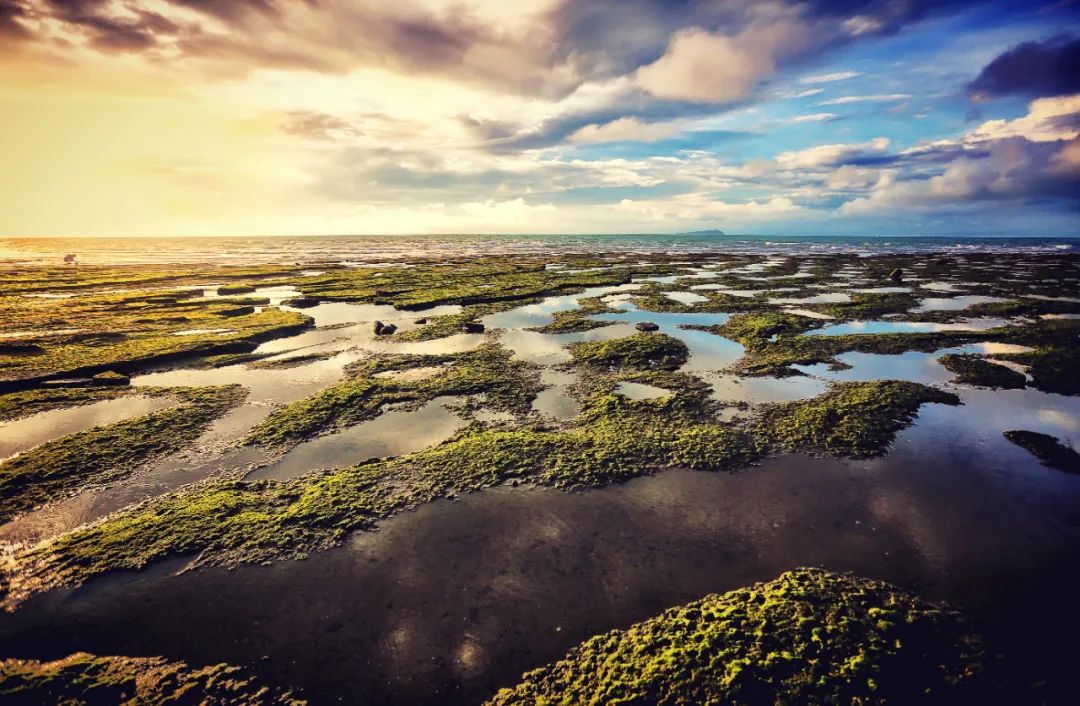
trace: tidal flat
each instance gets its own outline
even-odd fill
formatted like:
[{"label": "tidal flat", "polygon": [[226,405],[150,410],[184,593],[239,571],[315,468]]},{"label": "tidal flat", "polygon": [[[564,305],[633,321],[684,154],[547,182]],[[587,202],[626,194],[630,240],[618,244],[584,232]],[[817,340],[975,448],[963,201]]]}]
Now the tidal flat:
[{"label": "tidal flat", "polygon": [[283,703],[450,704],[661,703],[902,702],[1070,703],[1070,656],[1059,649],[1080,627],[1067,606],[1080,571],[1080,484],[1074,446],[1080,439],[1080,255],[1012,252],[825,254],[607,252],[505,253],[360,264],[317,261],[286,265],[12,267],[0,281],[0,660],[0,694],[35,704],[107,674],[122,686],[143,659],[209,693],[218,671],[239,675],[237,704],[261,688]]}]

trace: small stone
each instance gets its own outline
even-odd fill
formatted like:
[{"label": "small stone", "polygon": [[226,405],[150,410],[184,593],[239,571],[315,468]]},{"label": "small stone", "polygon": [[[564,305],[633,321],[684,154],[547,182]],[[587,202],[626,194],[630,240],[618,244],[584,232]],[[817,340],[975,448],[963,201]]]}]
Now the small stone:
[{"label": "small stone", "polygon": [[415,324],[419,325],[423,325],[428,323],[428,319],[426,318],[419,318],[415,320]]},{"label": "small stone", "polygon": [[903,279],[903,270],[900,268],[896,268],[889,273],[888,277],[892,280],[898,282]]},{"label": "small stone", "polygon": [[635,327],[638,331],[647,332],[653,332],[659,330],[659,326],[652,322],[638,322]]},{"label": "small stone", "polygon": [[461,328],[463,332],[473,334],[485,333],[485,325],[478,322],[465,322]]},{"label": "small stone", "polygon": [[377,320],[374,325],[374,332],[376,336],[387,336],[393,334],[397,329],[396,325],[392,324],[387,324]]}]

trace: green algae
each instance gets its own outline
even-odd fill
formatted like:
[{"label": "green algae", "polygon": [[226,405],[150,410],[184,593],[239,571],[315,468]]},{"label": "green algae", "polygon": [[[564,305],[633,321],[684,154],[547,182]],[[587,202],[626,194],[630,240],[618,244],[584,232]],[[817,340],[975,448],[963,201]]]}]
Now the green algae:
[{"label": "green algae", "polygon": [[1038,459],[1042,465],[1069,473],[1080,473],[1080,454],[1070,446],[1067,446],[1054,436],[1026,430],[1010,430],[1003,433],[1006,439],[1026,450]]},{"label": "green algae", "polygon": [[51,410],[86,405],[135,393],[143,394],[144,390],[135,390],[131,388],[110,386],[109,387],[75,388],[40,388],[0,394],[0,422],[5,422]]},{"label": "green algae", "polygon": [[40,504],[63,498],[87,484],[113,481],[126,475],[145,463],[181,449],[200,435],[212,421],[241,400],[246,393],[240,386],[213,388],[175,388],[168,392],[181,403],[176,407],[157,411],[138,418],[88,430],[48,442],[0,463],[0,523]]},{"label": "green algae", "polygon": [[569,344],[568,348],[576,363],[597,367],[612,368],[659,369],[674,370],[684,364],[689,356],[688,348],[681,340],[661,333],[641,333],[622,338],[602,341],[587,341]]},{"label": "green algae", "polygon": [[808,318],[782,312],[769,311],[764,312],[737,314],[721,325],[713,327],[700,327],[700,330],[706,330],[741,343],[749,350],[758,351],[767,349],[775,337],[786,336],[800,333],[821,324]]},{"label": "green algae", "polygon": [[194,668],[183,662],[173,662],[161,657],[98,656],[80,652],[49,662],[20,659],[0,660],[0,700],[11,706],[40,706],[44,704],[61,704],[65,706],[90,706],[96,704],[109,704],[115,706],[165,706],[182,704],[212,706],[303,706],[307,703],[290,691],[267,687],[242,669],[225,664]]},{"label": "green algae", "polygon": [[962,384],[1001,389],[1023,389],[1026,385],[1026,377],[1021,373],[1002,365],[991,362],[979,356],[963,354],[949,354],[937,359],[945,368],[956,374],[956,381]]},{"label": "green algae", "polygon": [[786,451],[808,451],[860,458],[883,454],[897,433],[913,421],[921,404],[932,403],[956,405],[960,403],[958,396],[922,384],[903,381],[876,381],[867,383],[835,383],[823,394],[813,399],[768,407],[753,422],[760,435]]},{"label": "green algae", "polygon": [[1030,385],[1042,391],[1066,395],[1080,395],[1080,351],[1074,339],[1062,341],[1061,345],[1040,345],[1035,351],[996,356],[1004,360],[1014,361],[1026,366],[1032,379]]},{"label": "green algae", "polygon": [[[454,355],[408,356],[376,356],[349,366],[347,379],[326,388],[305,399],[288,404],[274,412],[248,435],[244,443],[272,446],[290,446],[307,438],[374,418],[386,405],[408,403],[416,406],[440,396],[484,395],[488,408],[527,415],[530,403],[540,388],[539,378],[534,368],[526,363],[511,360],[510,352],[495,344],[486,344],[473,351]],[[380,373],[443,365],[439,374],[428,379],[412,380],[378,377]]]},{"label": "green algae", "polygon": [[[475,423],[440,445],[402,457],[374,460],[349,468],[306,475],[286,481],[215,481],[156,498],[9,558],[4,562],[4,605],[10,608],[32,593],[61,585],[76,585],[96,575],[118,569],[138,569],[167,556],[194,554],[192,566],[258,561],[304,556],[342,541],[350,532],[372,528],[382,519],[433,500],[511,482],[523,482],[569,490],[599,487],[671,467],[717,470],[739,469],[761,457],[769,447],[861,456],[877,453],[912,416],[921,401],[949,402],[955,398],[918,384],[893,382],[845,383],[814,400],[772,406],[761,417],[742,425],[715,421],[720,405],[709,399],[709,387],[692,376],[659,370],[638,372],[631,368],[613,372],[595,371],[580,412],[570,423],[555,427],[536,422],[509,429]],[[631,400],[610,391],[619,378],[673,389],[672,395],[650,400]]]},{"label": "green algae", "polygon": [[525,674],[517,686],[499,691],[486,706],[574,706],[580,704],[637,704],[655,706],[794,704],[941,704],[978,703],[1001,690],[982,639],[958,612],[923,600],[890,584],[816,569],[799,569],[782,574],[773,581],[703,598],[627,628],[596,636],[571,650],[563,659]]}]

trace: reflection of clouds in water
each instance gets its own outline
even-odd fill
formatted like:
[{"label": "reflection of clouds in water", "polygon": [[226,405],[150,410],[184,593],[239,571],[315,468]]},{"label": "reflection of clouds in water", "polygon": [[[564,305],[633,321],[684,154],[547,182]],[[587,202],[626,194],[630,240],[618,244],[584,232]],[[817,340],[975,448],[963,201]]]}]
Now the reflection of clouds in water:
[{"label": "reflection of clouds in water", "polygon": [[926,500],[902,489],[888,486],[880,486],[869,491],[865,506],[871,517],[869,531],[882,532],[884,526],[903,535],[904,543],[912,548],[931,570],[944,570],[951,562],[948,540],[941,533],[941,517],[932,517],[921,507]]},{"label": "reflection of clouds in water", "polygon": [[1075,431],[1080,430],[1080,418],[1061,410],[1047,409],[1043,409],[1038,411],[1038,418],[1045,423],[1069,431]]}]

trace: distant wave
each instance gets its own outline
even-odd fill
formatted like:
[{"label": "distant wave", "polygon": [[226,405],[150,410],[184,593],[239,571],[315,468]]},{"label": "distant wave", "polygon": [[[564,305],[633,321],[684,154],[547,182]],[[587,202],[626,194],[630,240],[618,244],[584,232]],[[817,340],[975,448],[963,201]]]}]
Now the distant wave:
[{"label": "distant wave", "polygon": [[76,254],[78,262],[115,264],[228,262],[235,263],[367,263],[414,257],[450,258],[483,254],[530,254],[620,251],[685,253],[716,252],[780,254],[978,252],[1058,253],[1080,251],[1080,238],[1004,237],[959,237],[753,236],[725,234],[625,235],[598,234],[594,235],[529,235],[338,236],[231,238],[24,238],[0,239],[0,263],[55,263],[67,254]]}]

